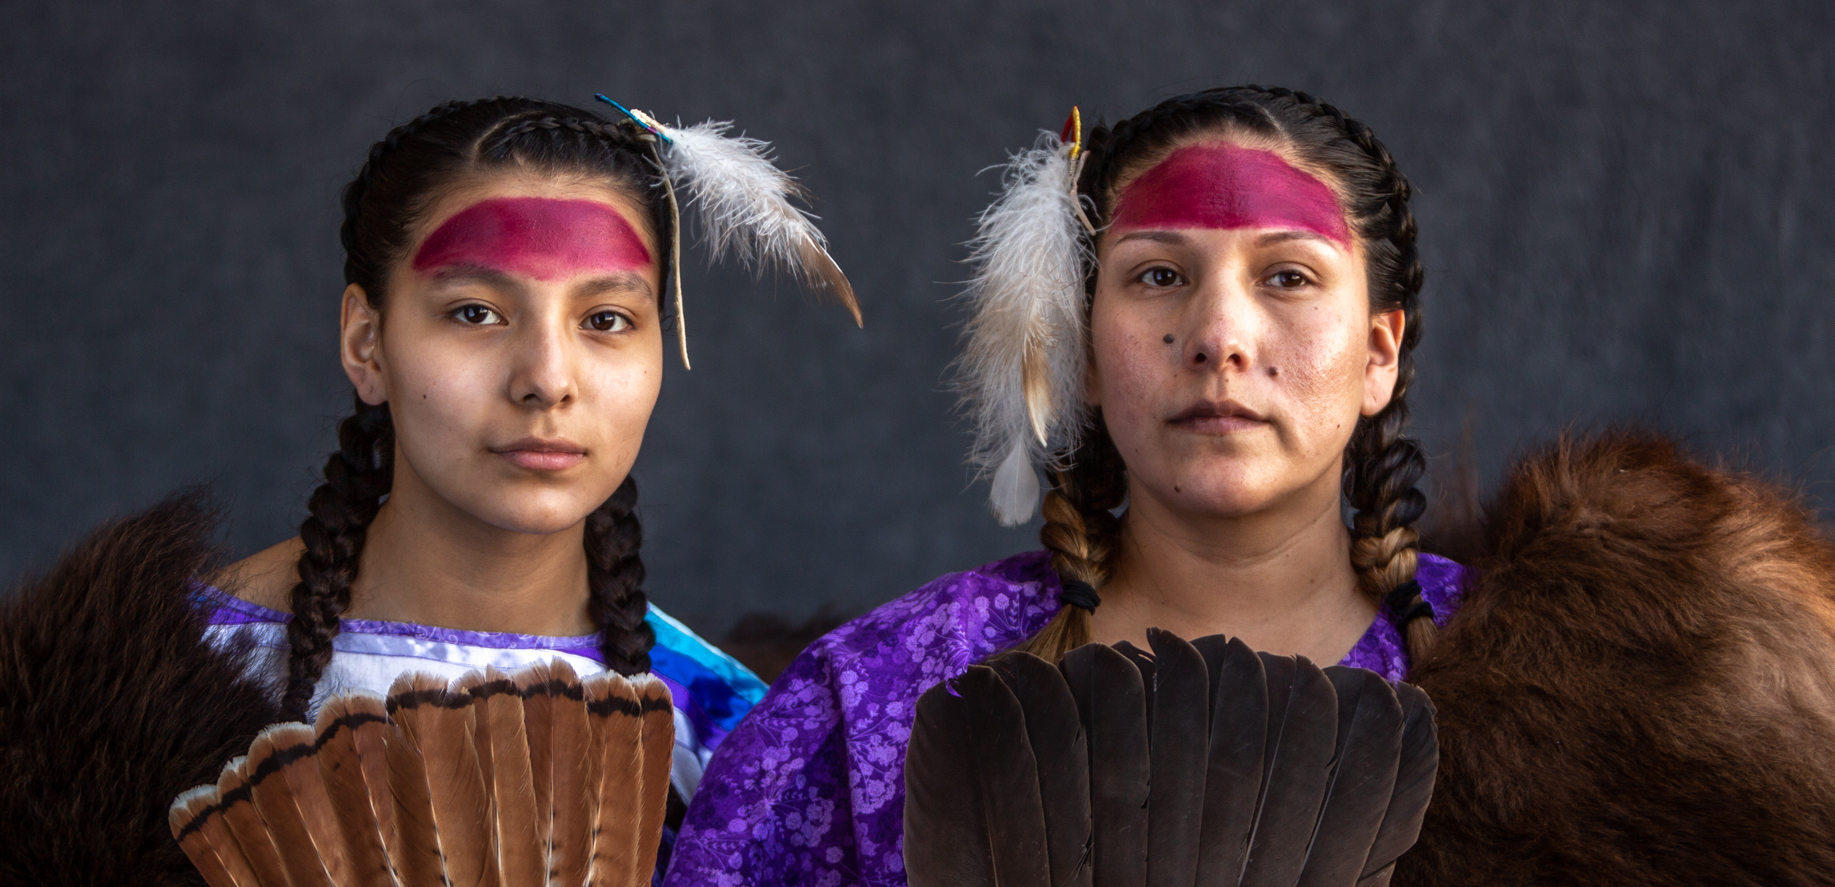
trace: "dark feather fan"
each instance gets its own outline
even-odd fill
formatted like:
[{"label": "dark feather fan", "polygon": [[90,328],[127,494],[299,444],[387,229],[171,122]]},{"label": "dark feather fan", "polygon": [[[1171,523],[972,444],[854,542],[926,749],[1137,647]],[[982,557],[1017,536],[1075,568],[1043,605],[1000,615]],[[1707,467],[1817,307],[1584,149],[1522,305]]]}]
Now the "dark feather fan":
[{"label": "dark feather fan", "polygon": [[1417,837],[1432,787],[1437,754],[1431,705],[1420,691],[1357,668],[1318,668],[1304,658],[1257,654],[1241,642],[1213,636],[1190,643],[1157,629],[1149,633],[1151,653],[1128,645],[1089,645],[1068,653],[1058,669],[1022,651],[1002,654],[921,696],[906,761],[905,864],[912,887],[1144,887],[1235,885],[1325,887],[1386,884],[1394,861]]},{"label": "dark feather fan", "polygon": [[244,755],[228,763],[216,784],[197,787],[177,797],[170,810],[171,831],[212,887],[445,887],[453,885],[636,887],[650,882],[664,817],[673,741],[673,709],[666,685],[649,675],[626,678],[610,673],[579,679],[564,662],[503,673],[493,669],[471,672],[453,682],[414,673],[398,679],[386,700],[361,693],[336,697],[322,706],[315,726],[287,722],[264,729]]}]

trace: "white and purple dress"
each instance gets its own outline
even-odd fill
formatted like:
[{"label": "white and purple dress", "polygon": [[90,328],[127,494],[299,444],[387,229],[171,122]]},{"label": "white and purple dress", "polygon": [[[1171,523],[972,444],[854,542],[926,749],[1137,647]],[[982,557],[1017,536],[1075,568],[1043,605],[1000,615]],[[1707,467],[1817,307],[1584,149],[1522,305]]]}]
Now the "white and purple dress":
[{"label": "white and purple dress", "polygon": [[[901,851],[905,756],[916,700],[924,691],[994,653],[1015,646],[1040,630],[1059,609],[1060,583],[1043,551],[1023,554],[970,571],[946,575],[831,632],[800,655],[714,756],[676,842],[665,887],[903,887],[906,883]],[[1342,662],[1401,680],[1409,662],[1402,637],[1385,612],[1380,614]],[[1458,603],[1465,571],[1457,563],[1423,554],[1416,576],[1436,624],[1444,624]]]},{"label": "white and purple dress", "polygon": [[[543,661],[562,660],[583,676],[605,671],[598,635],[558,637],[448,629],[411,623],[344,619],[333,642],[334,656],[315,690],[312,709],[338,691],[361,690],[385,696],[396,677],[413,670],[450,678],[490,665],[506,671]],[[668,686],[674,702],[675,739],[671,783],[685,801],[695,796],[709,758],[744,716],[765,695],[766,687],[752,672],[653,605],[645,618],[657,638],[650,653],[652,673]],[[286,626],[292,615],[253,604],[209,587],[199,586],[200,603],[212,610],[206,636],[218,644],[253,643],[257,669],[270,676],[285,672]],[[658,869],[669,859],[667,835]]]}]

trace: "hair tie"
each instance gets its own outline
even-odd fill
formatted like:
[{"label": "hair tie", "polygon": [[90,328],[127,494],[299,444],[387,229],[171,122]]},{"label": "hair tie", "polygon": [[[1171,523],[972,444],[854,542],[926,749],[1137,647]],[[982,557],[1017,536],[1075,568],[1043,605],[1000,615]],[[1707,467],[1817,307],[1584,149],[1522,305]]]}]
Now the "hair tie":
[{"label": "hair tie", "polygon": [[1432,608],[1423,598],[1419,599],[1422,593],[1418,580],[1411,579],[1385,595],[1382,607],[1391,614],[1392,622],[1398,630],[1402,630],[1416,618],[1427,617],[1431,620],[1433,616]]},{"label": "hair tie", "polygon": [[1068,577],[1061,577],[1062,592],[1057,597],[1063,605],[1077,607],[1093,613],[1100,604],[1100,598],[1095,587],[1086,582]]}]

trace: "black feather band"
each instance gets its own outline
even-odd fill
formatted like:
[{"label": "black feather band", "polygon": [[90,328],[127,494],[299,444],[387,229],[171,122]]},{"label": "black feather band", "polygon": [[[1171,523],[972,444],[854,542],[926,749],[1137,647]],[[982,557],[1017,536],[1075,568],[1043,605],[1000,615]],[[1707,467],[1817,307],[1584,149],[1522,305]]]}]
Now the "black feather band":
[{"label": "black feather band", "polygon": [[1432,619],[1433,613],[1431,606],[1421,597],[1421,588],[1417,580],[1412,579],[1394,589],[1384,597],[1383,608],[1391,614],[1392,621],[1398,631],[1405,630],[1406,626],[1416,618],[1425,617]]},{"label": "black feather band", "polygon": [[1078,607],[1093,613],[1100,604],[1100,597],[1094,587],[1086,582],[1071,577],[1061,577],[1062,589],[1058,597],[1062,605]]}]

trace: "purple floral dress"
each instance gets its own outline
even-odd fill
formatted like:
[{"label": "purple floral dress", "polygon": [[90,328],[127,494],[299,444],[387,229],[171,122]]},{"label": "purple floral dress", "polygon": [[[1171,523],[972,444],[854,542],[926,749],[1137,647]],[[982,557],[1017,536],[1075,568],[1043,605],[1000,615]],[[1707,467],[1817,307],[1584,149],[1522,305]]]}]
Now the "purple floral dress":
[{"label": "purple floral dress", "polygon": [[[993,653],[1016,644],[1040,630],[1058,609],[1059,583],[1044,551],[1023,554],[970,571],[946,575],[841,627],[816,642],[796,660],[715,754],[688,814],[665,879],[665,887],[842,887],[846,885],[901,887],[906,884],[901,852],[905,754],[916,700],[924,691]],[[1400,680],[1409,665],[1401,637],[1384,612],[1341,662]],[[1464,571],[1457,563],[1423,554],[1416,575],[1436,623],[1444,624],[1458,603]]]}]

